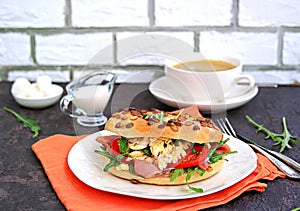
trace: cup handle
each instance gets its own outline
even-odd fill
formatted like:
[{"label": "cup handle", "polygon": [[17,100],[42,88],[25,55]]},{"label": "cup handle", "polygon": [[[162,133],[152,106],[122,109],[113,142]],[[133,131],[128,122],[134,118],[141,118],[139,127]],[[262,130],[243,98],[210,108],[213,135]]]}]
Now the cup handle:
[{"label": "cup handle", "polygon": [[255,80],[253,76],[248,74],[243,74],[236,77],[235,78],[231,86],[231,89],[234,86],[238,85],[238,83],[242,80],[246,80],[249,82],[246,84],[242,84],[246,87],[241,92],[237,93],[230,93],[230,92],[225,94],[225,97],[228,98],[232,98],[237,97],[243,95],[247,93],[254,88],[255,84]]},{"label": "cup handle", "polygon": [[74,97],[70,95],[65,95],[60,101],[60,110],[65,114],[71,117],[77,117],[76,115],[72,114],[69,110],[69,105],[74,99]]}]

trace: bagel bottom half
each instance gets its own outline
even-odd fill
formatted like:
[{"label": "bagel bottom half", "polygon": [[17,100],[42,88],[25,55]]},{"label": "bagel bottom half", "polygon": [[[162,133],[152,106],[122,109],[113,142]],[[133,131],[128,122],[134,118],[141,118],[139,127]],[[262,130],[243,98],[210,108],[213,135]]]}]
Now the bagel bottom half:
[{"label": "bagel bottom half", "polygon": [[[135,183],[140,183],[158,185],[181,185],[186,184],[186,179],[187,173],[177,177],[173,182],[170,182],[170,177],[168,176],[162,176],[151,178],[145,178],[129,173],[128,171],[118,170],[114,167],[111,167],[108,171],[113,175],[117,177],[131,181]],[[210,171],[205,171],[205,172],[201,177],[199,173],[197,173],[193,174],[191,178],[188,182],[191,183],[200,181],[208,178],[220,171],[224,163],[224,160],[219,160],[219,161],[213,164],[211,164],[211,168]],[[104,160],[105,165],[109,163],[109,159],[105,157]]]}]

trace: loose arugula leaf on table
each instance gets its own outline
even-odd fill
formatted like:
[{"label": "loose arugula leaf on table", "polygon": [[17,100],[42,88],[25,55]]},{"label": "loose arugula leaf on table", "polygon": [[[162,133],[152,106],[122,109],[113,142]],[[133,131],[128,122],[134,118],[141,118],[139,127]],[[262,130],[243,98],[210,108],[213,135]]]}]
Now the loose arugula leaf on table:
[{"label": "loose arugula leaf on table", "polygon": [[300,142],[295,136],[291,135],[289,131],[288,130],[285,117],[282,118],[283,130],[283,131],[281,134],[272,132],[263,126],[263,124],[259,124],[252,119],[248,116],[246,115],[247,120],[253,125],[257,128],[256,133],[260,132],[261,131],[265,133],[266,135],[265,139],[267,139],[271,138],[275,143],[274,145],[280,145],[280,149],[279,151],[280,153],[284,151],[287,148],[291,148],[293,147],[289,144],[299,144]]},{"label": "loose arugula leaf on table", "polygon": [[18,121],[23,123],[23,127],[26,128],[30,128],[33,133],[34,133],[32,137],[34,138],[38,136],[41,129],[41,128],[38,122],[35,120],[31,118],[27,118],[26,116],[21,115],[10,109],[6,107],[3,107],[4,110],[12,114],[16,117]]}]

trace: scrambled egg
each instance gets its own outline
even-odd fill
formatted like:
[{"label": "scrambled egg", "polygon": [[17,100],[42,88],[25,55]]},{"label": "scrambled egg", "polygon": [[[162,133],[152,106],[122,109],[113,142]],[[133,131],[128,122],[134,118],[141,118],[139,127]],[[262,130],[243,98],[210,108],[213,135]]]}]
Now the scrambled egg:
[{"label": "scrambled egg", "polygon": [[134,138],[128,139],[128,145],[130,149],[135,150],[140,150],[146,148],[149,144],[151,142],[155,140],[154,138],[146,138],[140,137],[138,138]]},{"label": "scrambled egg", "polygon": [[[134,159],[145,160],[152,163],[157,162],[158,167],[162,170],[162,169],[166,168],[169,163],[174,164],[178,162],[186,156],[186,152],[191,146],[191,142],[179,141],[175,144],[171,139],[165,138],[161,138],[157,139],[153,138],[136,138],[129,140],[129,149],[136,150],[128,154],[129,159]],[[150,157],[140,150],[144,149],[148,147],[149,144],[151,152],[154,157]]]},{"label": "scrambled egg", "polygon": [[179,141],[176,146],[172,141],[171,139],[167,139],[161,138],[156,141],[151,143],[150,146],[151,151],[153,155],[157,158],[157,162],[158,166],[161,170],[165,168],[166,168],[169,163],[176,163],[182,159],[186,156],[186,149],[187,149],[192,145],[188,142],[185,142]]},{"label": "scrambled egg", "polygon": [[116,169],[120,171],[128,171],[129,169],[129,168],[128,164],[121,163],[120,165],[116,166]]},{"label": "scrambled egg", "polygon": [[128,157],[136,159],[143,160],[147,157],[142,151],[134,151],[130,153],[129,152]]}]

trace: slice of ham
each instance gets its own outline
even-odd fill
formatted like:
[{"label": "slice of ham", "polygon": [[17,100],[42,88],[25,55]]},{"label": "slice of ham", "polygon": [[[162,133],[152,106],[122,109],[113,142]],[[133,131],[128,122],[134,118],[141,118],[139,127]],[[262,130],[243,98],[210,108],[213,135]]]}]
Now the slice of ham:
[{"label": "slice of ham", "polygon": [[114,135],[110,135],[108,136],[100,136],[95,140],[98,142],[102,144],[105,143],[112,144],[113,141],[118,138],[119,140],[121,137],[122,136]]},{"label": "slice of ham", "polygon": [[161,173],[163,172],[158,168],[158,166],[152,163],[146,162],[148,161],[140,160],[134,160],[134,168],[136,173],[141,176],[145,178],[149,178]]},{"label": "slice of ham", "polygon": [[101,136],[96,139],[96,141],[100,143],[105,147],[108,152],[110,152],[112,147],[112,143],[117,139],[120,139],[121,137],[122,136],[114,135],[110,135],[108,136]]},{"label": "slice of ham", "polygon": [[203,117],[201,113],[199,111],[198,107],[195,105],[191,105],[193,106],[190,106],[184,109],[182,113],[182,115],[187,114],[188,114],[193,117]]}]

